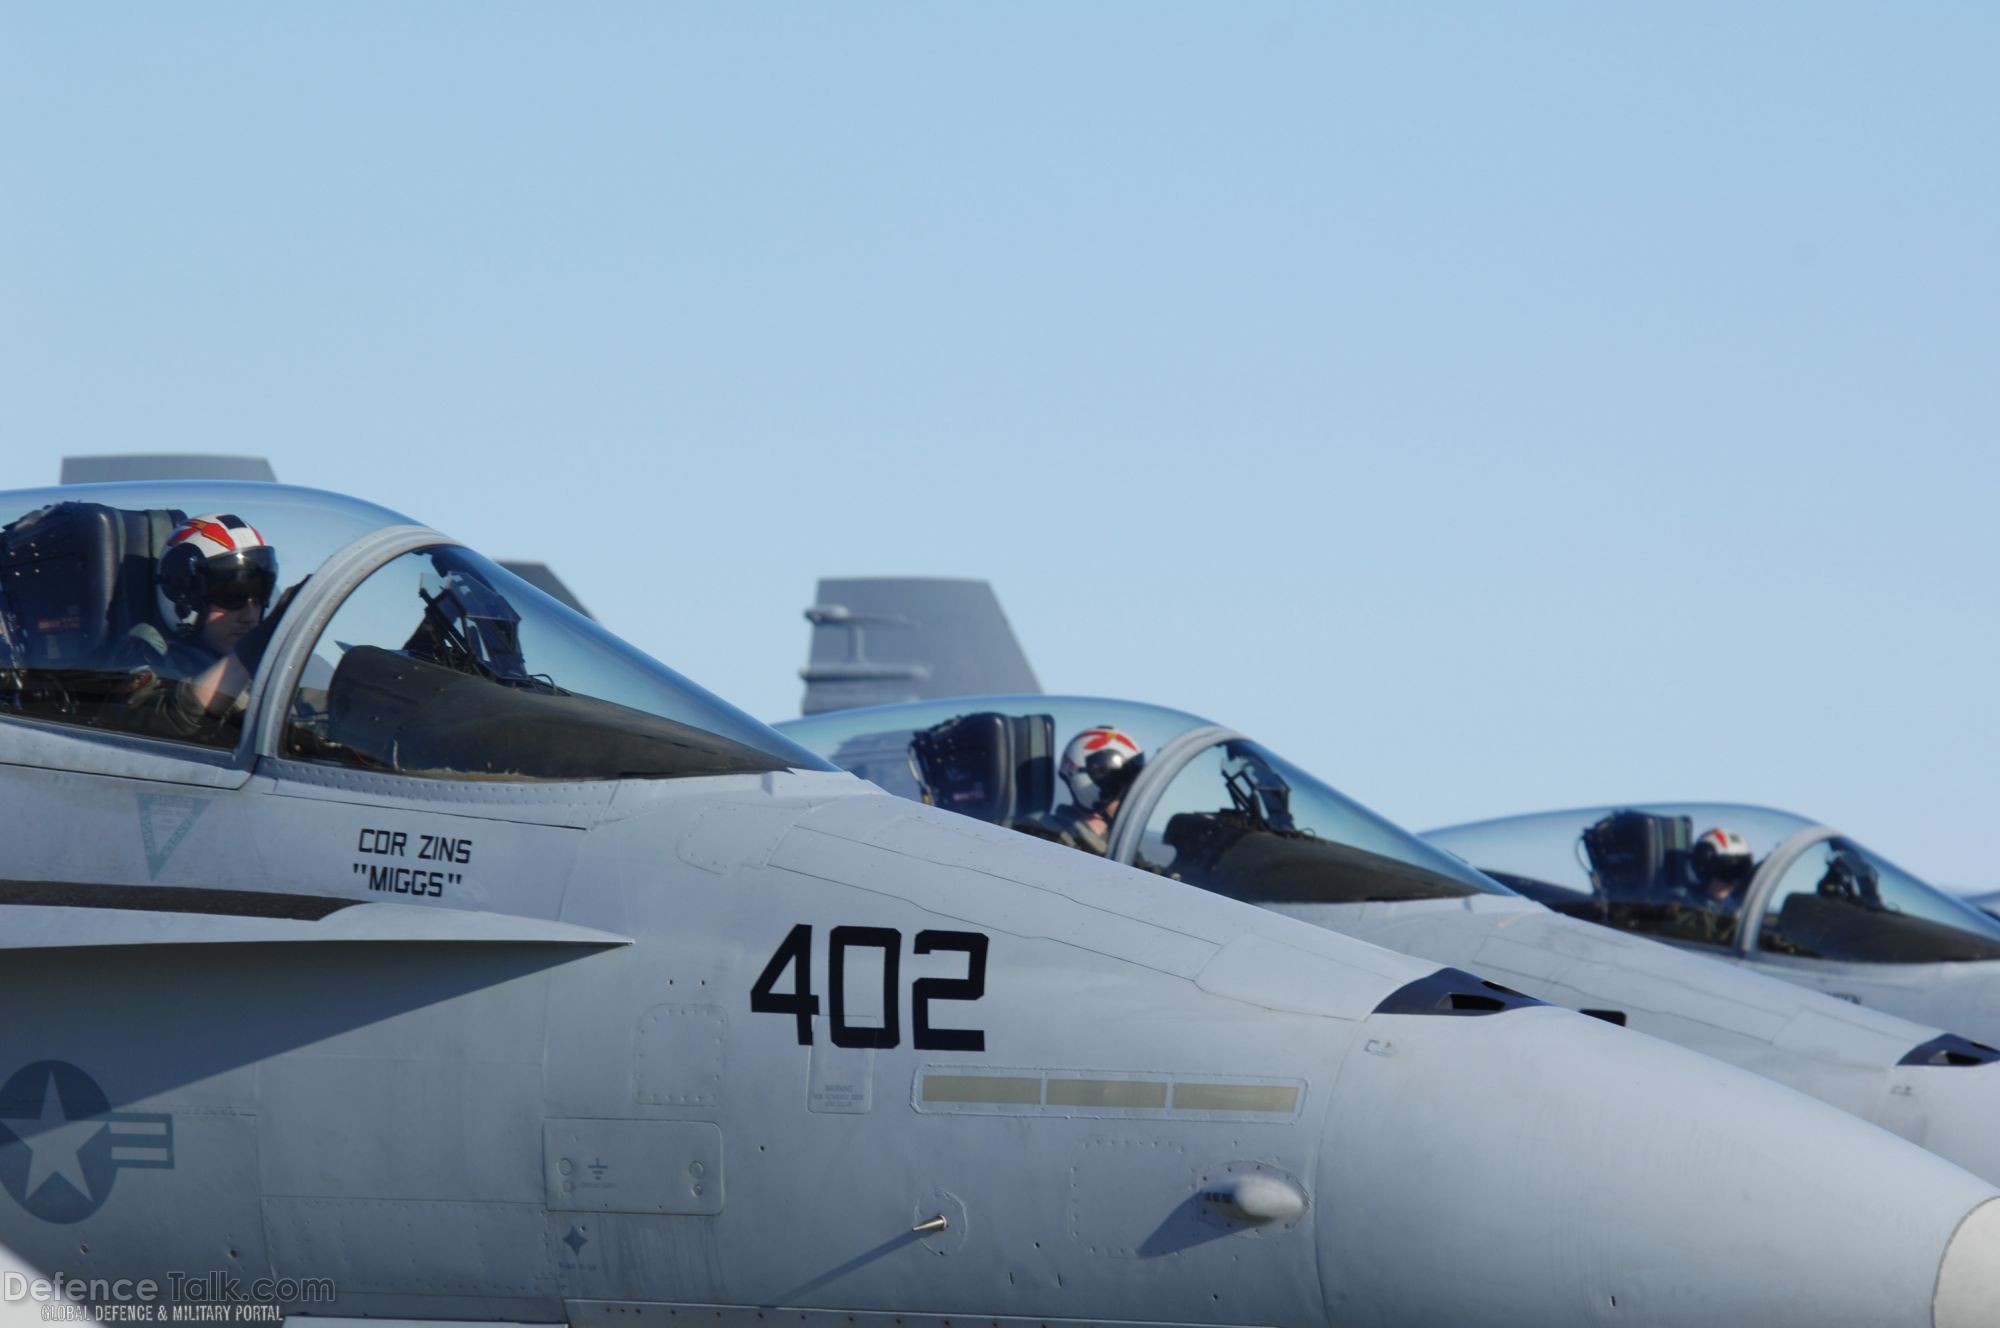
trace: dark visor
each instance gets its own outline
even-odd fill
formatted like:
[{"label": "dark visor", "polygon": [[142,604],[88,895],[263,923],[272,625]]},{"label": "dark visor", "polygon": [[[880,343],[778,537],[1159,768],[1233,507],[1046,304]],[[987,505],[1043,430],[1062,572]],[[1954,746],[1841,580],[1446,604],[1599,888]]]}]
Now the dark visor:
[{"label": "dark visor", "polygon": [[230,555],[222,555],[208,560],[204,567],[203,586],[205,600],[212,607],[228,611],[239,609],[254,600],[268,605],[276,585],[277,571],[275,554],[266,546]]}]

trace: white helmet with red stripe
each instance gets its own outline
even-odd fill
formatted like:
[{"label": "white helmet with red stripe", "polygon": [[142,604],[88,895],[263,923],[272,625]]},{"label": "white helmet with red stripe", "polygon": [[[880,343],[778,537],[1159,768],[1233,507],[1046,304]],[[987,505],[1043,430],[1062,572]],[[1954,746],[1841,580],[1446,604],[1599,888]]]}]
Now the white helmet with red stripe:
[{"label": "white helmet with red stripe", "polygon": [[1101,726],[1078,733],[1065,748],[1060,769],[1076,803],[1087,811],[1104,812],[1111,804],[1124,796],[1143,763],[1143,751],[1131,737],[1110,726]]},{"label": "white helmet with red stripe", "polygon": [[1746,883],[1753,872],[1754,858],[1745,838],[1737,832],[1715,827],[1707,831],[1696,840],[1691,852],[1692,869],[1697,882],[1705,889],[1719,882],[1734,884]]},{"label": "white helmet with red stripe", "polygon": [[237,608],[252,600],[268,606],[278,578],[277,553],[254,527],[233,514],[207,514],[185,520],[168,540],[159,560],[156,579],[160,608],[167,621],[186,629],[195,625],[206,607]]}]

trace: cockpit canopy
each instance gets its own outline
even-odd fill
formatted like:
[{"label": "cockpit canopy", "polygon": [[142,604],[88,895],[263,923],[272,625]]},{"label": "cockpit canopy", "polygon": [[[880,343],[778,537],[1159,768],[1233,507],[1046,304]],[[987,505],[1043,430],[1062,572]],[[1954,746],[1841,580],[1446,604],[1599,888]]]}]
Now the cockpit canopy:
[{"label": "cockpit canopy", "polygon": [[[823,714],[778,725],[785,736],[899,795],[1116,859],[1229,896],[1272,907],[1507,894],[1504,887],[1393,825],[1256,743],[1184,712],[1127,701],[1033,695],[931,701]],[[1104,732],[1137,749],[1137,774],[1119,782],[1108,799],[1099,781],[1064,774],[1064,754],[1080,741],[1084,750]],[[1090,791],[1092,805],[1079,801],[1077,787]]]},{"label": "cockpit canopy", "polygon": [[[1468,824],[1428,832],[1424,838],[1520,891],[1565,913],[1663,939],[1802,958],[1871,963],[1965,962],[2000,958],[2000,921],[1944,894],[1865,847],[1807,819],[1772,809],[1720,804],[1651,804],[1562,811]],[[1711,849],[1734,834],[1746,844],[1752,868],[1741,874],[1717,871]]]},{"label": "cockpit canopy", "polygon": [[[0,495],[0,715],[234,751],[246,740],[250,680],[281,654],[268,648],[292,634],[312,634],[311,650],[289,677],[266,679],[261,705],[284,707],[277,756],[393,774],[484,780],[549,781],[680,776],[830,767],[507,571],[381,507],[333,494],[278,485],[192,482],[77,486]],[[236,516],[275,552],[278,591],[271,604],[251,606],[240,641],[206,621],[243,610],[240,593],[190,615],[161,594],[161,558],[191,516]],[[219,522],[203,530],[221,540],[235,527]]]}]

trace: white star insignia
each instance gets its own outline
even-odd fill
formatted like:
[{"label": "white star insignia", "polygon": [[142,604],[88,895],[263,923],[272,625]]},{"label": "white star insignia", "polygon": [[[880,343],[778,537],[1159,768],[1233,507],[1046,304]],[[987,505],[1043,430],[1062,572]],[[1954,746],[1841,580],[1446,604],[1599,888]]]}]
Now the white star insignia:
[{"label": "white star insignia", "polygon": [[22,1195],[24,1200],[32,1197],[51,1179],[60,1177],[87,1201],[94,1199],[83,1171],[79,1153],[106,1125],[98,1119],[68,1120],[57,1088],[55,1074],[51,1070],[46,1086],[39,1118],[11,1117],[5,1119],[40,1126],[31,1133],[18,1128],[14,1131],[31,1153],[29,1169]]}]

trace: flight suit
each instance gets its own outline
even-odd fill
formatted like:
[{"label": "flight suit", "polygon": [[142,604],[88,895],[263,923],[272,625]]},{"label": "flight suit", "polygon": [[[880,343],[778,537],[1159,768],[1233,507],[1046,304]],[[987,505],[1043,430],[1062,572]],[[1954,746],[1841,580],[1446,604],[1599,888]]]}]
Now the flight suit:
[{"label": "flight suit", "polygon": [[223,658],[191,635],[164,632],[149,623],[131,628],[113,655],[112,664],[130,675],[129,689],[102,719],[106,726],[157,737],[215,744],[234,715],[234,705],[212,714],[195,695],[190,682]]}]

